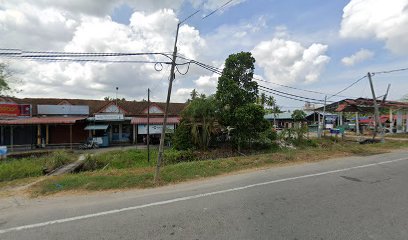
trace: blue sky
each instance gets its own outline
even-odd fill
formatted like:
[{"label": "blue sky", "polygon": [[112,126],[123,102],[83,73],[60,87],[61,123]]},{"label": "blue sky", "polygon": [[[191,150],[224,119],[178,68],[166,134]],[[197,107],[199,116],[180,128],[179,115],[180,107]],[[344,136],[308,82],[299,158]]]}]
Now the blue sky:
[{"label": "blue sky", "polygon": [[[396,0],[389,2],[378,0],[338,0],[334,1],[320,0],[237,0],[203,21],[202,16],[222,5],[223,1],[207,0],[159,0],[89,1],[85,4],[78,0],[68,2],[38,1],[17,1],[5,4],[0,9],[0,32],[4,36],[0,43],[4,47],[44,50],[101,51],[115,51],[156,50],[171,51],[177,19],[183,19],[200,8],[201,12],[186,22],[180,34],[179,49],[184,55],[217,67],[222,67],[222,63],[229,54],[242,51],[251,51],[256,59],[256,73],[259,78],[288,86],[327,93],[335,93],[369,72],[408,67],[408,31],[405,26],[408,22],[408,0]],[[163,101],[167,77],[165,72],[156,73],[150,66],[115,66],[69,63],[31,63],[26,66],[20,63],[11,63],[22,83],[20,96],[54,96],[55,92],[62,91],[62,96],[84,98],[100,98],[112,94],[114,86],[119,86],[122,96],[131,99],[140,99],[144,97],[146,87],[154,88],[153,98]],[[193,66],[187,76],[178,76],[174,88],[173,101],[184,101],[193,87],[206,94],[214,93],[217,79],[213,74]],[[388,84],[392,83],[390,99],[398,99],[408,92],[407,72],[403,71],[391,74],[375,75],[374,80],[378,95],[382,95]],[[357,97],[369,97],[368,81],[364,80],[341,95]],[[320,99],[324,98],[324,94],[315,94],[263,83],[266,86],[293,94]],[[301,107],[304,103],[277,97],[279,105],[289,107]],[[75,87],[77,83],[82,83],[84,79],[90,83],[79,91]],[[37,32],[31,29],[30,21],[37,22]]]}]

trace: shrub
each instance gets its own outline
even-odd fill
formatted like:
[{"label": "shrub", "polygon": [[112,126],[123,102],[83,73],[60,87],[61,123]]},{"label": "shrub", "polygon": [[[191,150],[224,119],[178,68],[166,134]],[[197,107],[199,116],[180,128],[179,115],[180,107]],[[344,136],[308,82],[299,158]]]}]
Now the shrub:
[{"label": "shrub", "polygon": [[44,167],[48,173],[49,172],[52,171],[56,169],[72,162],[75,161],[72,154],[62,150],[58,151],[56,151],[52,153],[45,157],[45,160]]},{"label": "shrub", "polygon": [[189,126],[186,123],[182,122],[175,131],[175,132],[172,139],[173,147],[177,150],[183,150],[192,149],[193,147],[193,145],[191,139],[191,130]]},{"label": "shrub", "polygon": [[164,163],[167,164],[174,164],[182,162],[186,162],[193,161],[195,160],[195,156],[193,151],[191,150],[186,150],[180,151],[173,149],[169,150],[164,152]]}]

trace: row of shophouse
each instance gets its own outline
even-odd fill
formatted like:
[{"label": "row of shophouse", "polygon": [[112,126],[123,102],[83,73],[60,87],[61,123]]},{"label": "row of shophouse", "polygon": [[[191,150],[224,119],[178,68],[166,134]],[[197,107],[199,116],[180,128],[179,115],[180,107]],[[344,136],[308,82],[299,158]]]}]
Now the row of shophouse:
[{"label": "row of shophouse", "polygon": [[[128,101],[116,101],[73,99],[39,98],[26,98],[0,97],[0,145],[5,145],[12,149],[31,149],[41,147],[54,147],[67,146],[73,148],[77,145],[83,143],[90,138],[95,138],[100,146],[108,146],[118,144],[143,144],[146,140],[148,121],[151,143],[158,142],[162,128],[165,104],[163,103]],[[166,131],[174,131],[180,120],[180,113],[185,107],[186,103],[171,103],[169,107],[169,114]]]},{"label": "row of shophouse", "polygon": [[[305,109],[306,116],[303,122],[309,125],[309,129],[316,130],[319,122],[323,123],[324,129],[331,129],[341,127],[357,133],[357,134],[370,132],[374,127],[376,123],[374,116],[374,103],[373,99],[360,98],[356,99],[346,99],[329,104],[324,108],[322,107],[311,110],[312,109]],[[408,102],[402,102],[394,101],[376,100],[380,111],[380,121],[386,132],[391,133],[404,133],[408,132]],[[279,129],[295,127],[294,120],[289,112],[282,112],[284,113],[269,114],[264,117],[272,123]]]}]

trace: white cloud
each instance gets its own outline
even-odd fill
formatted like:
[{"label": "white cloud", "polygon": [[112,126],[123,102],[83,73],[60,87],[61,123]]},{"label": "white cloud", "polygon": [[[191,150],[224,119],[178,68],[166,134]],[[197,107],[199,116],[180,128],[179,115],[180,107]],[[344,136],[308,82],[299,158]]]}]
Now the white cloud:
[{"label": "white cloud", "polygon": [[345,66],[352,66],[359,63],[369,59],[373,58],[374,54],[375,53],[366,49],[362,49],[348,57],[345,57],[341,60],[342,62]]},{"label": "white cloud", "polygon": [[298,42],[275,38],[270,41],[264,41],[260,43],[251,51],[256,59],[256,64],[262,68],[267,79],[270,80],[281,83],[288,84],[303,83],[301,82],[309,83],[317,81],[325,66],[331,59],[325,54],[327,50],[327,45],[318,44],[316,43],[306,48]]},{"label": "white cloud", "polygon": [[393,52],[399,54],[408,54],[408,0],[394,0],[390,1],[376,0],[351,0],[349,4],[343,9],[343,17],[341,25],[340,36],[346,38],[375,38],[384,41],[387,48]]},{"label": "white cloud", "polygon": [[[41,9],[36,6],[24,4],[6,10],[0,10],[0,34],[5,37],[0,39],[0,46],[25,49],[85,52],[169,52],[173,51],[174,36],[178,20],[174,11],[169,9],[163,9],[152,12],[136,12],[132,15],[129,26],[115,22],[108,16],[101,17],[86,15],[73,15],[57,8],[45,8]],[[18,87],[24,91],[17,96],[63,97],[101,98],[105,96],[112,96],[115,86],[119,87],[120,96],[130,99],[141,99],[145,94],[146,88],[156,86],[156,93],[167,91],[162,76],[167,73],[155,71],[154,64],[120,64],[92,63],[11,61],[11,66],[16,78],[21,79],[22,84]],[[179,52],[190,58],[196,58],[205,46],[205,42],[196,28],[184,24],[180,29]],[[170,61],[164,57],[143,56],[136,58],[112,58],[103,60],[137,60],[150,61],[161,60]],[[166,97],[158,95],[158,100],[162,100]],[[40,19],[47,13],[47,20]],[[43,25],[31,25],[43,22]],[[29,11],[30,7],[34,11]],[[34,30],[38,27],[38,32]]]}]

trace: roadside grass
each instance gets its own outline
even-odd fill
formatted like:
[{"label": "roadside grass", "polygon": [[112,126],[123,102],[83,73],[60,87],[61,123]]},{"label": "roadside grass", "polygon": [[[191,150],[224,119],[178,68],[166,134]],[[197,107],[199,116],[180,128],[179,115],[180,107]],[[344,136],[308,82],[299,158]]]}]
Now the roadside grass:
[{"label": "roadside grass", "polygon": [[86,159],[82,171],[91,171],[101,169],[115,169],[138,168],[149,167],[154,166],[157,160],[157,150],[150,150],[150,162],[147,161],[148,157],[146,150],[130,149],[132,150],[118,150],[92,155],[88,155]]},{"label": "roadside grass", "polygon": [[64,151],[56,151],[46,155],[39,157],[28,157],[20,159],[12,159],[0,160],[0,182],[10,181],[18,179],[34,177],[43,176],[43,169],[47,169],[49,171],[56,169],[68,163],[75,161],[77,156],[75,154]]},{"label": "roadside grass", "polygon": [[408,133],[401,133],[399,134],[389,134],[385,135],[385,137],[390,138],[408,138]]},{"label": "roadside grass", "polygon": [[[30,193],[33,197],[52,194],[63,191],[78,190],[83,190],[96,191],[114,189],[147,188],[214,176],[225,174],[242,170],[282,165],[303,162],[309,162],[318,161],[329,158],[360,155],[361,156],[384,153],[391,149],[408,148],[408,143],[402,142],[388,142],[384,144],[375,144],[361,145],[354,142],[343,141],[339,141],[335,139],[326,139],[324,140],[316,140],[314,147],[303,146],[296,150],[285,149],[280,151],[242,157],[236,157],[213,160],[183,162],[175,164],[164,165],[161,169],[160,182],[156,186],[153,181],[154,163],[127,162],[126,155],[134,156],[140,153],[133,152],[129,153],[125,151],[121,152],[111,153],[122,163],[110,164],[111,168],[101,169],[89,172],[83,172],[76,174],[68,174],[49,178],[32,186]],[[110,158],[99,157],[107,164]]]}]

